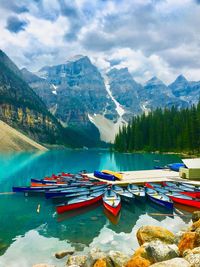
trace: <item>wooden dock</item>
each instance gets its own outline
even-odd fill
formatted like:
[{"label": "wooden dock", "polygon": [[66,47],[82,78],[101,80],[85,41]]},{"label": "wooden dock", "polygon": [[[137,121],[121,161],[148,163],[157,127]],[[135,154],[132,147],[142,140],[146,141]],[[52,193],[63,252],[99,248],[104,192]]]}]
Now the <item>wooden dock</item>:
[{"label": "wooden dock", "polygon": [[[108,181],[109,184],[117,184],[121,185],[134,184],[143,184],[146,182],[160,182],[164,181],[183,182],[198,185],[200,185],[200,181],[194,181],[183,179],[179,177],[179,172],[172,171],[168,169],[154,170],[156,169],[153,170],[149,170],[131,171],[121,171],[119,172],[123,174],[123,179],[121,180],[112,181]],[[107,181],[102,179],[94,177],[93,173],[89,173],[87,174],[89,178],[94,178],[100,181]]]}]

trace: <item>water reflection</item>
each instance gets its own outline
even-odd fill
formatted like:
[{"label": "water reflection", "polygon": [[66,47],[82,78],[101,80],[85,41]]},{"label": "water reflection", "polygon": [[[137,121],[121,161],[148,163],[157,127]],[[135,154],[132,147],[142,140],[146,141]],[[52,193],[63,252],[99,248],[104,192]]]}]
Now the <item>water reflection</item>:
[{"label": "water reflection", "polygon": [[105,215],[113,225],[117,225],[119,222],[121,216],[121,212],[119,212],[117,216],[115,216],[105,208],[103,208],[103,211]]},{"label": "water reflection", "polygon": [[174,155],[167,155],[157,154],[153,154],[143,153],[145,154],[137,153],[133,154],[127,153],[114,153],[114,158],[119,171],[134,170],[142,170],[153,169],[155,165],[165,166],[166,165],[170,163],[176,162],[180,162],[180,158],[178,156]]},{"label": "water reflection", "polygon": [[[25,197],[19,194],[12,195],[0,195],[0,254],[5,254],[0,257],[0,262],[7,263],[3,266],[17,266],[12,264],[13,254],[18,261],[20,266],[30,266],[34,263],[41,262],[45,262],[59,266],[55,259],[49,256],[54,252],[72,246],[77,249],[86,250],[94,246],[99,247],[106,251],[107,248],[120,250],[131,253],[137,245],[135,234],[137,230],[141,225],[148,224],[168,226],[171,230],[175,230],[185,225],[189,221],[188,217],[170,216],[156,216],[151,214],[158,213],[167,213],[161,207],[145,202],[144,204],[137,201],[131,206],[123,202],[120,216],[116,218],[112,218],[104,212],[102,204],[95,205],[85,209],[57,216],[55,209],[55,204],[43,197]],[[152,168],[155,164],[155,160],[159,160],[160,165],[165,165],[166,163],[179,161],[178,157],[149,154],[127,154],[111,153],[108,151],[99,151],[92,150],[82,151],[65,150],[61,151],[49,151],[45,153],[17,153],[0,155],[0,184],[1,192],[7,192],[11,190],[13,185],[22,185],[29,184],[31,178],[43,178],[44,176],[63,171],[70,172],[77,172],[84,169],[90,172],[96,169],[131,170]],[[40,205],[40,213],[37,212],[38,205]],[[182,212],[187,214],[187,210]]]}]

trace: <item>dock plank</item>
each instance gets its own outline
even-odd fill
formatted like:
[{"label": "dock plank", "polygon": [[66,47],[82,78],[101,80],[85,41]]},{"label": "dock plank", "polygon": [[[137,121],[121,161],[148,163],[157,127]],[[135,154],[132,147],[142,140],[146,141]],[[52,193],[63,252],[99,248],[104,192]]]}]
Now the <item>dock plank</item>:
[{"label": "dock plank", "polygon": [[[172,171],[168,169],[161,170],[157,170],[153,169],[154,170],[150,170],[130,171],[121,171],[119,172],[123,174],[123,179],[121,180],[112,181],[108,181],[109,184],[119,184],[123,185],[128,184],[143,184],[146,182],[157,182],[168,181],[183,182],[193,184],[200,185],[200,181],[192,181],[180,178],[178,172]],[[98,178],[94,177],[93,173],[89,173],[87,174],[89,178],[94,178],[101,181],[105,181],[105,180]]]}]

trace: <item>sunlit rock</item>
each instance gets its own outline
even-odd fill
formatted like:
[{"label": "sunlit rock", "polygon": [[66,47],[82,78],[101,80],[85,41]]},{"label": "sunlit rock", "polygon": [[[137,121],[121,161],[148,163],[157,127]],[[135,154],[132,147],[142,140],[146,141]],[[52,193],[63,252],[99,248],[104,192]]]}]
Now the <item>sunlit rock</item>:
[{"label": "sunlit rock", "polygon": [[196,244],[197,234],[194,232],[186,232],[181,239],[178,246],[180,254],[181,255],[183,255],[184,251],[188,249],[192,249],[195,248]]},{"label": "sunlit rock", "polygon": [[150,266],[152,267],[191,267],[190,263],[186,260],[182,258],[176,258],[169,260],[153,264],[153,265]]},{"label": "sunlit rock", "polygon": [[173,233],[166,229],[162,227],[156,226],[142,226],[137,232],[137,238],[140,245],[144,244],[145,242],[149,242],[155,240],[159,240],[165,243],[171,244],[174,243],[175,237],[175,236]]}]

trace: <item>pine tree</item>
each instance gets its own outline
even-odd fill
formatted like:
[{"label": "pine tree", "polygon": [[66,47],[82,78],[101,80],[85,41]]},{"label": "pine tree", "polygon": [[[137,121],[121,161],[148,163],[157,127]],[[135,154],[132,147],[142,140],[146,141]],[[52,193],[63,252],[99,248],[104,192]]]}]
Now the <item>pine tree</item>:
[{"label": "pine tree", "polygon": [[126,126],[125,125],[121,128],[116,136],[114,146],[115,150],[123,152],[124,151],[137,151],[141,150],[150,151],[155,151],[157,150],[165,152],[166,151],[173,151],[182,152],[180,151],[200,152],[200,100],[198,104],[199,105],[188,108],[180,110],[174,107],[170,109],[157,109],[151,112],[147,115],[143,114],[140,116],[133,117],[132,121]]}]

